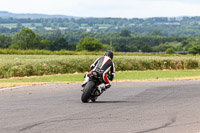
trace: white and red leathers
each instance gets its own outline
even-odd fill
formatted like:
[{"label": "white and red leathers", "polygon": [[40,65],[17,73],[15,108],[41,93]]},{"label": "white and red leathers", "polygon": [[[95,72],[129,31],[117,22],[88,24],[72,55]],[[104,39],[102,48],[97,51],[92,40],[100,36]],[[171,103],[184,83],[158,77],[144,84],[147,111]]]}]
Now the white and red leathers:
[{"label": "white and red leathers", "polygon": [[[110,80],[112,81],[114,79],[115,75],[115,66],[112,60],[109,56],[105,56],[103,57],[99,57],[90,67],[91,70],[88,74],[89,74],[93,71],[98,69],[99,70],[103,70],[103,74],[102,77],[104,81],[105,85],[105,86],[109,86],[111,85],[109,81]],[[86,74],[84,83],[82,84],[87,83],[89,79],[89,77],[87,75],[87,74]],[[109,79],[108,77],[109,74]]]}]

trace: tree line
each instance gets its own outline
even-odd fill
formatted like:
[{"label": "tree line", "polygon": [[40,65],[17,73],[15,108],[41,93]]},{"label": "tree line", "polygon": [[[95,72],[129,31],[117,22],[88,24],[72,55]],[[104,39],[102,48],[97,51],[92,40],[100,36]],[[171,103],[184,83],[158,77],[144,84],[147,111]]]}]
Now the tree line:
[{"label": "tree line", "polygon": [[146,35],[135,34],[128,30],[122,30],[121,32],[105,33],[93,33],[81,32],[79,33],[63,32],[59,30],[49,33],[37,34],[32,30],[27,28],[23,28],[20,32],[12,35],[8,35],[0,34],[0,48],[19,49],[25,49],[23,50],[32,49],[36,49],[53,50],[51,51],[59,50],[82,51],[80,50],[95,51],[104,51],[110,49],[117,52],[164,52],[170,49],[176,51],[188,51],[193,54],[200,53],[200,38],[196,37],[183,37],[171,36],[167,37],[162,35],[159,31],[154,31],[150,34]]},{"label": "tree line", "polygon": [[81,32],[106,33],[119,32],[124,29],[129,29],[132,33],[141,34],[149,34],[156,30],[159,31],[162,35],[167,36],[184,36],[197,35],[198,37],[200,30],[200,17],[176,17],[172,18],[164,17],[159,17],[155,18],[146,18],[148,19],[133,18],[129,19],[125,18],[76,18],[78,19],[72,18],[38,18],[34,19],[26,18],[20,19],[14,18],[10,18],[6,19],[0,18],[0,33],[14,33],[18,32],[23,28],[29,28],[33,29],[36,33],[50,32],[59,29],[63,31],[72,32]]}]

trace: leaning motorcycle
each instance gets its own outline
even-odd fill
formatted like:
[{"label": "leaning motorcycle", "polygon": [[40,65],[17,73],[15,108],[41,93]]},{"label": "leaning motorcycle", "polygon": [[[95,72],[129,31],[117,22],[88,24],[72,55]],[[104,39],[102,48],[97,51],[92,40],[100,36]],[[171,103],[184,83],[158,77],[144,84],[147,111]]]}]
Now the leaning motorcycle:
[{"label": "leaning motorcycle", "polygon": [[95,102],[99,96],[104,92],[102,90],[101,92],[99,86],[102,82],[103,84],[102,74],[103,76],[103,71],[99,70],[95,70],[97,71],[92,71],[91,74],[87,75],[89,76],[89,81],[87,83],[84,87],[82,91],[83,92],[81,97],[81,101],[84,103],[86,103],[90,101],[91,100],[93,102]]}]

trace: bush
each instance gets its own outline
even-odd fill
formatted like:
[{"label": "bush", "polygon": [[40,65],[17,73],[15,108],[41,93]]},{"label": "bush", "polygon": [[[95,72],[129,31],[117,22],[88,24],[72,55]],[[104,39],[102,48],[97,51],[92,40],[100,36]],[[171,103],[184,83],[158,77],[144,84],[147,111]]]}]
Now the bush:
[{"label": "bush", "polygon": [[[0,58],[0,78],[17,77],[29,76],[38,75],[61,74],[66,73],[85,72],[89,71],[89,66],[95,61],[98,56],[94,55],[80,55],[82,56],[76,55],[1,55]],[[114,62],[116,67],[116,71],[140,70],[161,70],[166,69],[170,70],[185,69],[198,69],[199,67],[199,63],[198,61],[191,58],[183,58],[177,57],[179,58],[171,57],[164,57],[164,58],[153,56],[115,56],[114,58]]]},{"label": "bush", "polygon": [[166,50],[166,54],[175,54],[175,50],[173,48],[169,48]]},{"label": "bush", "polygon": [[200,45],[196,45],[196,46],[191,47],[193,48],[189,48],[189,53],[192,54],[200,54]]}]

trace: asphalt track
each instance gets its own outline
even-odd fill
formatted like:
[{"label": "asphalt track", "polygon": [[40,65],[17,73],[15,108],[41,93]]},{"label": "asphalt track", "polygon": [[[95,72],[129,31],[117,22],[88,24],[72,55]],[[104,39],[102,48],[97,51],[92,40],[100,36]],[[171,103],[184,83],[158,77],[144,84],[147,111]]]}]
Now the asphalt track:
[{"label": "asphalt track", "polygon": [[0,90],[0,133],[200,133],[200,80],[192,81],[175,81],[133,82],[113,83],[112,87],[101,96],[96,103],[81,103],[80,98],[81,97],[80,84],[41,85],[18,87],[10,89],[6,89]]}]

